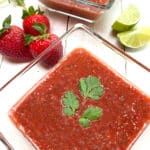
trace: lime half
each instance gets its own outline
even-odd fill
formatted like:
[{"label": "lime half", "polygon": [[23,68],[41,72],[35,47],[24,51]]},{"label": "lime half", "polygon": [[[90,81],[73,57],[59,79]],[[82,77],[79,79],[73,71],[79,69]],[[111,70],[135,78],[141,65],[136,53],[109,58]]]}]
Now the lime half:
[{"label": "lime half", "polygon": [[123,11],[116,21],[114,22],[112,26],[113,30],[120,32],[129,30],[130,29],[137,24],[140,19],[140,13],[136,6],[132,4],[130,4],[127,8],[123,10]]},{"label": "lime half", "polygon": [[117,36],[118,37],[120,42],[125,46],[131,48],[138,48],[142,47],[150,41],[150,27],[140,27],[142,28],[133,29],[129,31],[121,32],[123,33],[118,33]]}]

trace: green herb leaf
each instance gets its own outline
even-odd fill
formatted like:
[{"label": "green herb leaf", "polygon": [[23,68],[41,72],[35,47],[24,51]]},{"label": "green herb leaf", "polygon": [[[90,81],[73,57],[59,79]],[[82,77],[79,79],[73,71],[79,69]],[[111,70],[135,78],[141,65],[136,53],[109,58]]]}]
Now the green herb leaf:
[{"label": "green herb leaf", "polygon": [[35,10],[36,14],[44,14],[44,11],[41,10],[39,6],[37,10]]},{"label": "green herb leaf", "polygon": [[70,108],[69,107],[65,107],[64,109],[63,107],[63,113],[67,115],[68,116],[73,116],[74,115],[74,111]]},{"label": "green herb leaf", "polygon": [[89,127],[90,126],[90,122],[96,120],[100,119],[102,116],[103,112],[102,108],[98,107],[90,106],[92,107],[87,108],[83,113],[79,119],[80,126],[81,125],[84,127]]},{"label": "green herb leaf", "polygon": [[67,91],[63,97],[62,100],[62,102],[64,106],[64,110],[63,111],[66,115],[71,116],[75,115],[76,111],[79,107],[79,100],[78,100],[76,95],[71,91]]},{"label": "green herb leaf", "polygon": [[35,14],[36,11],[33,6],[30,6],[28,9],[29,14],[31,15]]},{"label": "green herb leaf", "polygon": [[47,29],[45,24],[40,23],[36,23],[36,21],[33,26],[34,29],[40,32],[40,34],[45,34]]},{"label": "green herb leaf", "polygon": [[82,125],[84,127],[89,127],[90,125],[90,120],[89,120],[86,118],[79,118],[79,122],[81,126]]},{"label": "green herb leaf", "polygon": [[11,15],[9,15],[4,21],[2,25],[4,29],[6,29],[10,28],[11,20]]},{"label": "green herb leaf", "polygon": [[102,108],[98,107],[90,106],[92,107],[87,108],[83,113],[81,117],[81,118],[85,118],[90,120],[91,121],[96,120],[101,118],[99,117],[101,117],[103,112]]},{"label": "green herb leaf", "polygon": [[89,76],[86,78],[81,78],[79,82],[79,85],[80,91],[85,98],[90,98],[95,100],[99,100],[100,96],[102,96],[102,95],[104,91],[103,85],[102,85],[97,77],[93,76]]},{"label": "green herb leaf", "polygon": [[30,16],[28,11],[25,9],[23,10],[22,19],[23,19],[27,17],[28,16]]},{"label": "green herb leaf", "polygon": [[0,39],[3,34],[5,30],[3,29],[1,29],[0,32]]},{"label": "green herb leaf", "polygon": [[2,29],[0,29],[0,38],[6,30],[10,28],[11,20],[11,15],[9,15],[9,16],[4,19],[6,20],[4,20],[2,25]]},{"label": "green herb leaf", "polygon": [[36,14],[36,11],[33,6],[30,6],[27,10],[26,7],[23,11],[22,19],[23,19],[34,14]]},{"label": "green herb leaf", "polygon": [[28,9],[24,8],[22,18],[23,19],[34,14],[43,14],[44,12],[43,10],[42,12],[38,6],[38,9],[34,9],[33,5],[32,7],[31,5]]},{"label": "green herb leaf", "polygon": [[38,39],[44,39],[49,38],[49,34],[43,34],[38,36],[34,36],[29,34],[25,34],[24,37],[25,41],[24,39],[24,45],[27,46],[28,45],[32,42]]},{"label": "green herb leaf", "polygon": [[24,37],[25,41],[24,39],[24,45],[27,46],[28,45],[33,41],[37,39],[38,38],[29,34],[26,34]]}]

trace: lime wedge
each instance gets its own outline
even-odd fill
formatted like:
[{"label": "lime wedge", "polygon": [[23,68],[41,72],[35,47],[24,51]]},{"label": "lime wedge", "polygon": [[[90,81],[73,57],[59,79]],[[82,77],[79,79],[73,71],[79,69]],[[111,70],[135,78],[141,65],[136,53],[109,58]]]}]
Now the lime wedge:
[{"label": "lime wedge", "polygon": [[118,37],[120,42],[125,46],[131,48],[138,48],[142,47],[150,41],[150,27],[141,27],[139,28],[133,29],[129,31],[121,32],[123,33],[118,33],[117,36]]},{"label": "lime wedge", "polygon": [[136,6],[132,4],[131,4],[126,8],[125,8],[121,14],[115,22],[113,23],[112,28],[114,30],[119,32],[126,31],[130,29],[137,24],[140,19],[140,13]]}]

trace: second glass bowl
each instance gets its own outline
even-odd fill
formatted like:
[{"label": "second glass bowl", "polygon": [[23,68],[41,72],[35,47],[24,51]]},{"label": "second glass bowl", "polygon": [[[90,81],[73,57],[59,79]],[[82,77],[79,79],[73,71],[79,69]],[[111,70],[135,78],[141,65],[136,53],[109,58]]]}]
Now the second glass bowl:
[{"label": "second glass bowl", "polygon": [[38,0],[43,4],[45,5],[48,10],[59,13],[65,15],[80,19],[91,23],[95,22],[104,11],[109,9],[111,7],[115,0]]}]

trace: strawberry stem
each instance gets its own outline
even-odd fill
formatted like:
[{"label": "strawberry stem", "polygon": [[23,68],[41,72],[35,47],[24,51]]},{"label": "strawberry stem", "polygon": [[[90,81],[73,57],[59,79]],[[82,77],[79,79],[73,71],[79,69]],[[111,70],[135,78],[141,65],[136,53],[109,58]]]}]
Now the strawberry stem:
[{"label": "strawberry stem", "polygon": [[36,36],[33,36],[29,34],[26,34],[25,37],[25,41],[24,45],[27,46],[28,45],[32,42],[38,39],[46,39],[50,37],[49,34],[44,34]]},{"label": "strawberry stem", "polygon": [[11,15],[9,15],[9,16],[5,18],[5,21],[4,19],[2,26],[4,26],[2,27],[6,29],[10,28],[11,20]]},{"label": "strawberry stem", "polygon": [[9,15],[9,16],[4,19],[6,20],[4,20],[2,25],[2,29],[0,29],[0,38],[6,30],[10,28],[11,20],[11,15]]},{"label": "strawberry stem", "polygon": [[35,7],[31,6],[27,9],[26,7],[23,11],[22,19],[23,19],[34,14],[43,14],[44,12],[40,10],[39,6],[38,9],[34,9],[34,8]]},{"label": "strawberry stem", "polygon": [[33,28],[39,32],[41,34],[46,34],[46,32],[47,28],[45,24],[35,22],[33,26]]}]

